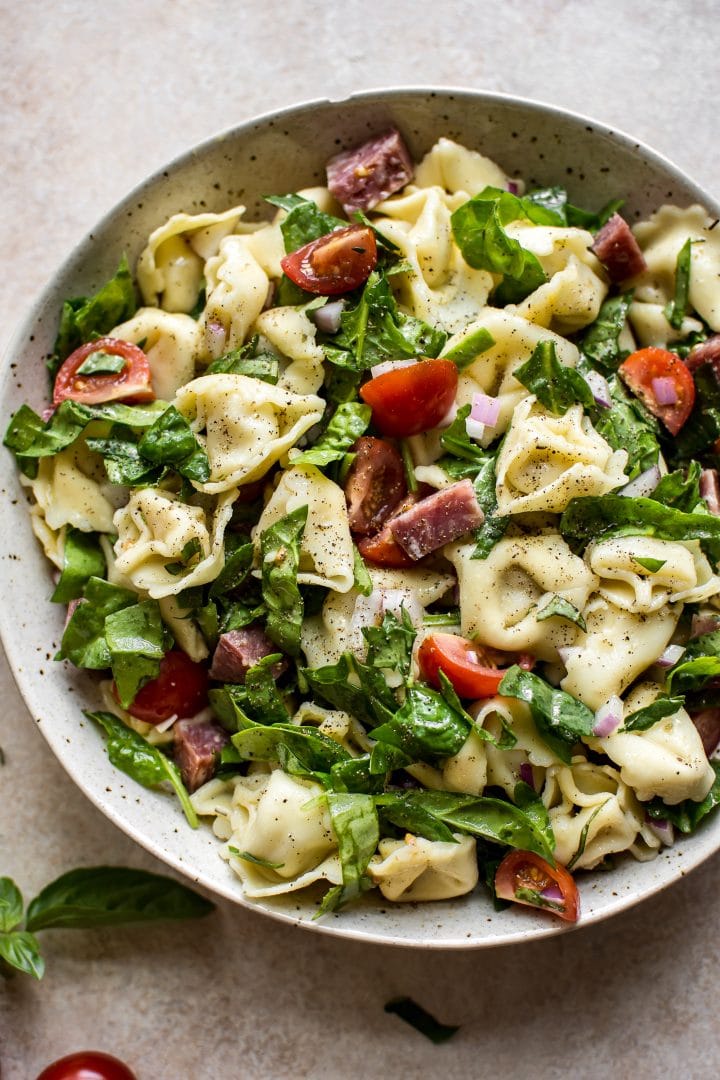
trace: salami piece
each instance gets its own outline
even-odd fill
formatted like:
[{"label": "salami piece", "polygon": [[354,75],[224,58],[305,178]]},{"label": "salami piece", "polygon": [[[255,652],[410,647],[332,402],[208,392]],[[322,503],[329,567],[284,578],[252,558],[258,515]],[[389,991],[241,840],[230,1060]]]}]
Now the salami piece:
[{"label": "salami piece", "polygon": [[604,266],[612,282],[621,282],[644,271],[647,267],[643,254],[629,226],[619,214],[614,213],[597,234],[591,249]]},{"label": "salami piece", "polygon": [[344,208],[348,215],[359,210],[366,211],[371,209],[384,199],[403,188],[412,178],[414,169],[411,157],[401,135],[394,127],[352,150],[341,152],[327,163],[327,181],[330,192]]}]

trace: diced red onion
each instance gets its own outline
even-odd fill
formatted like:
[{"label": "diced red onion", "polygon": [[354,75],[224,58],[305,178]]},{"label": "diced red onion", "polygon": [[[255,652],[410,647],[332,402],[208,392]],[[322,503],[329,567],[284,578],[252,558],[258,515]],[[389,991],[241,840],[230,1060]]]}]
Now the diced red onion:
[{"label": "diced red onion", "polygon": [[55,411],[54,406],[49,406],[43,410],[40,415],[42,422],[47,423],[51,419]]},{"label": "diced red onion", "polygon": [[660,668],[669,668],[676,664],[685,651],[685,647],[676,644],[667,646],[667,647],[657,660],[656,663]]},{"label": "diced red onion", "polygon": [[532,767],[529,763],[525,762],[520,765],[519,771],[520,779],[534,789],[534,777]]},{"label": "diced red onion", "polygon": [[665,819],[655,819],[646,814],[645,821],[649,827],[651,832],[666,846],[671,846],[674,842],[674,831],[672,823]]},{"label": "diced red onion", "polygon": [[206,325],[205,331],[208,350],[213,359],[219,358],[222,354],[224,350],[227,335],[225,327],[217,320],[211,318]]},{"label": "diced red onion", "polygon": [[690,640],[694,639],[708,633],[714,632],[720,628],[720,617],[708,614],[693,615],[691,625]]},{"label": "diced red onion", "polygon": [[458,408],[457,402],[453,402],[448,411],[438,425],[438,428],[447,428],[453,423],[457,416]]},{"label": "diced red onion", "polygon": [[339,330],[341,317],[343,311],[346,305],[345,301],[341,299],[326,304],[312,312],[311,316],[318,329],[327,334],[335,334]]},{"label": "diced red onion", "polygon": [[619,490],[618,494],[627,497],[646,497],[652,494],[660,481],[661,477],[659,466],[655,465],[645,471],[628,484]]},{"label": "diced red onion", "polygon": [[546,900],[561,901],[564,899],[563,893],[558,885],[554,883],[542,890],[540,895]]},{"label": "diced red onion", "polygon": [[673,405],[677,403],[678,399],[676,384],[674,379],[669,376],[660,376],[652,379],[651,383],[654,395],[656,400],[659,405]]},{"label": "diced red onion", "polygon": [[614,695],[595,712],[595,721],[592,728],[593,735],[602,738],[611,735],[619,726],[622,720],[623,712],[623,705],[618,695]]},{"label": "diced red onion", "polygon": [[514,195],[519,195],[519,183],[513,180],[508,180],[507,185],[507,191]]},{"label": "diced red onion", "polygon": [[609,408],[612,404],[611,393],[609,385],[606,379],[598,371],[590,370],[583,376],[593,395],[594,401],[602,407]]},{"label": "diced red onion", "polygon": [[498,398],[489,396],[483,393],[474,393],[472,399],[472,405],[469,418],[482,424],[490,427],[494,427],[499,419],[500,409],[500,402]]},{"label": "diced red onion", "polygon": [[371,374],[373,378],[377,377],[388,372],[415,365],[420,361],[413,359],[404,359],[395,361],[387,361],[376,365],[371,368]]},{"label": "diced red onion", "polygon": [[465,422],[466,433],[470,439],[481,440],[485,433],[485,424],[481,422],[468,417]]}]

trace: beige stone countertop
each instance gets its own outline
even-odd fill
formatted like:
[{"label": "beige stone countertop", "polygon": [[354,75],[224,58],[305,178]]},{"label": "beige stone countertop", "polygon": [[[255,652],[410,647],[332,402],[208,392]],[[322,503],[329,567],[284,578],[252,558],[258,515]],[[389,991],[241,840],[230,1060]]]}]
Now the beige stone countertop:
[{"label": "beige stone countertop", "polygon": [[[103,931],[45,933],[41,939],[48,969],[41,983],[19,976],[0,986],[0,1071],[4,1080],[33,1080],[44,1064],[70,1051],[95,1046],[128,1060],[141,1080],[240,1078],[485,1077],[500,1080],[525,1077],[710,1078],[720,1073],[717,1006],[720,984],[715,918],[720,912],[720,860],[716,857],[663,893],[608,922],[534,944],[461,954],[408,951],[333,939],[272,921],[223,901],[206,921]],[[4,347],[29,304],[83,232],[135,184],[189,145],[237,122],[277,106],[384,85],[459,85],[521,94],[573,109],[632,133],[671,158],[717,195],[718,183],[716,5],[712,0],[668,0],[652,5],[619,0],[459,0],[431,6],[405,0],[325,2],[203,0],[117,0],[111,5],[79,0],[0,0],[0,160],[2,167],[0,346]],[[106,820],[70,781],[34,727],[4,663],[0,668],[0,740],[6,759],[0,774],[0,874],[12,875],[28,898],[63,871],[79,865],[124,864],[164,871],[163,867]],[[453,1039],[437,1047],[383,1009],[386,1000],[408,994],[444,1021],[462,1025]]]}]

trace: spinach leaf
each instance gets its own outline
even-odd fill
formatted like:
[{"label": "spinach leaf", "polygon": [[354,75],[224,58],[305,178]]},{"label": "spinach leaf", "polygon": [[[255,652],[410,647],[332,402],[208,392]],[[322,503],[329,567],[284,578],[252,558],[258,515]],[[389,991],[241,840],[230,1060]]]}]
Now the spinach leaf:
[{"label": "spinach leaf", "polygon": [[296,657],[300,649],[300,633],[303,619],[304,605],[297,581],[301,542],[307,520],[308,506],[302,506],[293,511],[262,532],[260,538],[262,585],[262,596],[268,612],[266,630],[269,637],[284,651]]},{"label": "spinach leaf", "polygon": [[229,845],[227,850],[236,857],[248,862],[270,869],[277,869],[281,868],[286,864],[282,863],[272,862],[266,859],[253,855],[249,852],[240,850],[233,846]]},{"label": "spinach leaf", "polygon": [[538,676],[515,665],[508,670],[498,689],[499,694],[525,701],[529,708],[539,733],[545,742],[567,763],[571,761],[570,747],[584,737],[591,735],[595,714],[584,704],[563,691],[552,687]]},{"label": "spinach leaf", "polygon": [[665,565],[667,560],[662,560],[650,558],[633,557],[633,561],[647,571],[652,574],[656,573]]},{"label": "spinach leaf", "polygon": [[688,238],[677,254],[675,278],[675,291],[674,298],[665,306],[664,313],[671,326],[676,330],[680,330],[687,312],[691,265],[692,239]]},{"label": "spinach leaf", "polygon": [[276,384],[279,376],[279,359],[271,354],[258,351],[259,336],[255,335],[246,344],[223,355],[212,362],[206,369],[206,374],[226,373],[239,374],[259,379],[272,384]]},{"label": "spinach leaf", "polygon": [[668,673],[666,681],[668,692],[684,694],[704,687],[709,679],[720,675],[720,630],[716,630],[689,641],[682,656]]},{"label": "spinach leaf", "polygon": [[[455,755],[466,741],[471,729],[465,714],[457,711],[440,694],[426,686],[416,684],[409,687],[403,704],[391,720],[373,729],[372,736],[380,743],[387,743],[399,749],[412,760],[427,760],[434,761]],[[375,766],[371,761],[371,771],[376,772]]]},{"label": "spinach leaf", "polygon": [[557,186],[532,190],[520,199],[527,216],[535,223],[559,226],[574,226],[595,232],[623,205],[623,200],[613,200],[597,213],[584,210],[569,203],[566,189]]},{"label": "spinach leaf", "polygon": [[353,544],[353,557],[354,587],[362,596],[370,596],[373,590],[373,582],[363,558],[356,546]]},{"label": "spinach leaf", "polygon": [[134,286],[126,256],[122,255],[116,274],[91,297],[66,300],[63,305],[58,333],[55,341],[52,359],[49,364],[50,374],[54,376],[62,361],[79,346],[106,333],[114,327],[130,319],[136,312],[136,302]]},{"label": "spinach leaf", "polygon": [[442,358],[452,360],[461,372],[473,363],[478,356],[485,352],[495,344],[495,340],[487,329],[480,327],[469,333],[465,334],[460,341],[450,348],[443,351]]},{"label": "spinach leaf", "polygon": [[251,710],[262,718],[262,722],[266,724],[287,723],[290,717],[282,695],[278,690],[273,669],[277,663],[283,659],[282,654],[277,653],[265,656],[247,671],[245,683],[245,688]]},{"label": "spinach leaf", "polygon": [[474,478],[478,471],[491,455],[467,434],[466,422],[471,410],[471,404],[465,404],[459,408],[455,418],[448,428],[443,431],[440,437],[440,444],[447,453],[438,463],[454,479]]},{"label": "spinach leaf", "polygon": [[85,712],[84,715],[98,724],[107,734],[106,750],[111,763],[144,787],[152,788],[166,781],[170,783],[179,799],[188,822],[193,829],[198,827],[197,817],[176,765],[157,748],[149,743],[110,712]]},{"label": "spinach leaf", "polygon": [[242,543],[232,551],[228,551],[228,543],[226,539],[225,561],[221,571],[210,587],[208,595],[212,599],[222,596],[241,587],[246,580],[252,568],[254,552],[254,546],[252,542]]},{"label": "spinach leaf", "polygon": [[646,812],[651,818],[669,821],[682,832],[686,834],[693,833],[702,820],[720,804],[720,762],[714,760],[709,762],[715,773],[715,780],[707,796],[699,803],[689,799],[673,806],[668,806],[658,797],[649,802],[644,804]]},{"label": "spinach leaf", "polygon": [[295,774],[314,776],[328,773],[334,764],[347,760],[351,756],[340,744],[312,727],[285,723],[276,723],[271,725],[259,725],[239,731],[231,737],[233,745],[243,761],[278,761],[285,771]]},{"label": "spinach leaf", "polygon": [[112,374],[122,372],[126,364],[125,358],[117,355],[112,355],[102,351],[98,351],[90,354],[87,358],[76,370],[76,375]]},{"label": "spinach leaf", "polygon": [[371,667],[399,672],[405,680],[410,674],[413,647],[417,632],[404,605],[402,605],[400,619],[393,612],[386,612],[379,627],[371,626],[362,628],[362,633],[368,647],[366,661]]},{"label": "spinach leaf", "polygon": [[374,727],[377,721],[372,702],[368,700],[365,691],[350,679],[356,675],[356,665],[352,654],[344,653],[336,663],[314,669],[300,668],[300,674],[313,693],[334,708],[349,712],[367,726]]},{"label": "spinach leaf", "polygon": [[385,1012],[394,1014],[417,1030],[435,1044],[439,1044],[445,1042],[459,1030],[459,1026],[442,1024],[409,997],[401,997],[390,1000],[384,1007]]},{"label": "spinach leaf", "polygon": [[471,559],[485,559],[495,545],[504,535],[509,523],[509,517],[497,515],[496,476],[496,465],[499,450],[487,455],[477,471],[473,484],[477,500],[485,516],[483,524],[472,533],[476,544]]},{"label": "spinach leaf", "polygon": [[[434,357],[438,355],[445,343],[447,334],[414,317],[400,311],[386,277],[378,271],[372,271],[366,283],[356,307],[343,310],[339,332],[332,337],[332,344],[324,345],[326,358],[334,364],[357,373],[386,360],[394,360],[421,356]],[[352,387],[354,397],[357,380]]]},{"label": "spinach leaf", "polygon": [[77,605],[66,625],[61,642],[61,647],[55,658],[59,660],[68,659],[77,667],[98,670],[111,668],[112,657],[105,639],[105,624],[107,617],[137,603],[137,593],[114,585],[98,577],[91,577],[85,587],[83,601]]},{"label": "spinach leaf", "polygon": [[63,875],[45,887],[29,905],[27,911],[27,928],[33,931],[51,928],[73,928],[77,929],[171,919],[197,918],[209,914],[216,905],[174,879],[145,871],[122,867],[102,866],[77,869]]},{"label": "spinach leaf", "polygon": [[310,242],[324,236],[339,227],[346,227],[349,222],[327,214],[320,210],[316,203],[297,194],[264,196],[267,202],[288,212],[280,224],[286,253],[290,253]]},{"label": "spinach leaf", "polygon": [[597,409],[593,417],[593,423],[596,430],[614,450],[626,450],[628,454],[627,474],[629,481],[657,463],[660,452],[658,423],[644,408],[639,400],[627,393],[620,379],[615,374],[608,377],[612,406],[608,409]]},{"label": "spinach leaf", "polygon": [[688,513],[696,512],[701,513],[705,512],[705,505],[700,494],[700,480],[702,469],[698,461],[692,460],[686,468],[664,475],[652,493],[653,500]]},{"label": "spinach leaf", "polygon": [[335,910],[358,897],[373,884],[367,873],[368,864],[378,845],[379,839],[379,828],[378,815],[372,795],[358,793],[330,792],[325,796],[334,832],[338,842],[338,850],[342,871],[342,885],[333,887],[325,894],[317,917]]},{"label": "spinach leaf", "polygon": [[669,697],[661,695],[649,705],[637,710],[627,717],[620,731],[642,731],[647,730],[660,720],[673,715],[684,705],[684,697]]},{"label": "spinach leaf", "polygon": [[121,705],[128,709],[142,685],[159,674],[161,660],[172,643],[172,638],[163,623],[158,602],[153,599],[125,607],[106,616],[104,628],[105,640],[110,655],[112,671]]},{"label": "spinach leaf", "polygon": [[146,458],[141,456],[135,434],[123,425],[113,425],[107,437],[91,437],[86,440],[88,448],[102,456],[108,480],[114,484],[132,487],[154,485],[158,484],[163,474],[163,468],[152,465]]},{"label": "spinach leaf", "polygon": [[382,792],[384,785],[384,776],[376,776],[370,773],[370,754],[364,754],[359,757],[351,758],[333,764],[330,771],[329,782],[332,790],[368,794],[376,794]]},{"label": "spinach leaf", "polygon": [[45,968],[44,961],[41,956],[38,942],[34,935],[27,931],[14,931],[0,934],[0,960],[9,967],[30,975],[38,980],[42,978]]},{"label": "spinach leaf", "polygon": [[312,447],[291,458],[293,466],[300,464],[308,464],[323,467],[333,462],[341,460],[358,438],[364,434],[371,420],[372,411],[369,406],[355,402],[348,402],[338,406],[326,429]]},{"label": "spinach leaf", "polygon": [[619,337],[627,318],[633,295],[632,291],[605,300],[596,319],[586,331],[579,344],[582,353],[605,374],[614,374],[627,353],[620,350]]},{"label": "spinach leaf", "polygon": [[720,384],[711,363],[703,363],[693,373],[696,389],[696,397],[692,412],[680,432],[667,443],[666,455],[674,461],[686,461],[700,456],[708,452],[713,442],[720,437]]},{"label": "spinach leaf", "polygon": [[171,405],[143,435],[138,443],[138,449],[142,457],[155,464],[172,466],[189,480],[204,483],[209,479],[210,473],[209,461],[206,453],[196,438],[187,420]]},{"label": "spinach leaf", "polygon": [[51,598],[51,602],[67,604],[72,600],[80,598],[86,585],[91,577],[102,578],[106,570],[106,561],[96,533],[88,533],[68,526],[63,549],[63,570]]},{"label": "spinach leaf", "polygon": [[23,918],[23,902],[21,893],[14,881],[8,877],[0,877],[0,932],[9,932],[19,925]]},{"label": "spinach leaf", "polygon": [[547,340],[539,342],[528,360],[514,371],[514,377],[536,396],[538,400],[543,406],[556,415],[564,415],[570,407],[578,403],[588,410],[594,409],[595,404],[592,392],[587,382],[577,371],[560,363],[557,356],[554,342]]},{"label": "spinach leaf", "polygon": [[580,611],[572,604],[563,597],[557,594],[553,594],[547,602],[536,612],[536,621],[543,621],[552,617],[559,617],[564,618],[574,623],[579,626],[581,630],[586,631],[587,627],[584,619]]},{"label": "spinach leaf", "polygon": [[521,199],[505,191],[491,187],[487,187],[452,213],[451,222],[453,236],[465,260],[470,266],[504,276],[502,286],[494,291],[499,303],[519,302],[545,282],[547,278],[536,256],[522,247],[519,242],[507,234],[504,227],[512,221],[529,217]]},{"label": "spinach leaf", "polygon": [[560,530],[565,539],[579,551],[592,540],[602,536],[647,535],[669,540],[699,539],[704,552],[716,563],[720,560],[720,519],[705,513],[688,513],[665,506],[650,498],[631,498],[613,494],[603,496],[574,498],[569,504],[560,521]]}]

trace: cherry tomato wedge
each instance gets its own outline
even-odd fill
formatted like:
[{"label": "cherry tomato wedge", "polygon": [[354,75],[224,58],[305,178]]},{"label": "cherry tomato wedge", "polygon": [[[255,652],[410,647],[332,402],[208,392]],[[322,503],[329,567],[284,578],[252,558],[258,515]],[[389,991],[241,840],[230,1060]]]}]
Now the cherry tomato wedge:
[{"label": "cherry tomato wedge", "polygon": [[207,705],[208,675],[206,667],[193,661],[182,650],[171,650],[162,658],[159,675],[142,686],[128,710],[133,717],[150,724],[158,724],[174,715],[183,718],[193,716]]},{"label": "cherry tomato wedge", "polygon": [[377,246],[374,231],[370,228],[361,224],[338,229],[305,245],[281,259],[281,266],[288,278],[305,291],[326,296],[343,294],[363,284],[377,264]]},{"label": "cherry tomato wedge", "polygon": [[[418,648],[418,660],[423,678],[433,687],[439,688],[439,670],[443,672],[450,681],[459,697],[469,699],[493,697],[496,693],[508,668],[498,668],[494,662],[497,656],[488,655],[482,647],[461,636],[442,632],[428,635]],[[521,658],[520,665],[529,670],[533,664],[532,658]]]},{"label": "cherry tomato wedge", "polygon": [[35,1080],[137,1080],[135,1073],[121,1061],[114,1056],[98,1051],[80,1051],[57,1060],[45,1068]]},{"label": "cherry tomato wedge", "polygon": [[[658,347],[647,347],[630,355],[619,367],[619,374],[631,391],[640,399],[650,412],[660,420],[672,435],[677,435],[689,417],[695,401],[695,384],[691,373],[685,363],[675,354]],[[663,380],[663,390],[670,391],[670,397],[675,399],[665,403],[657,398],[659,389],[654,380]]]},{"label": "cherry tomato wedge", "polygon": [[[130,400],[138,402],[154,400],[155,396],[152,389],[150,368],[147,356],[139,347],[126,341],[110,337],[104,337],[82,345],[67,357],[57,373],[54,386],[53,405],[57,406],[63,401],[69,399],[90,405],[116,400]],[[78,370],[92,355],[101,353],[124,360],[124,368],[116,373],[78,374]]]},{"label": "cherry tomato wedge", "polygon": [[358,439],[351,449],[355,456],[346,478],[344,486],[350,527],[353,532],[362,535],[368,535],[377,532],[407,492],[405,472],[401,455],[393,445],[385,440],[363,435]]},{"label": "cherry tomato wedge", "polygon": [[391,370],[375,377],[360,388],[360,397],[372,407],[374,424],[383,435],[394,437],[406,437],[426,431],[436,426],[443,420],[455,399],[458,382],[458,369],[452,361],[440,358],[423,360],[415,364]]},{"label": "cherry tomato wedge", "polygon": [[358,550],[364,559],[376,565],[402,569],[419,565],[404,550],[396,541],[389,527],[385,525],[374,537],[364,537],[358,541]]},{"label": "cherry tomato wedge", "polygon": [[544,910],[568,922],[576,922],[579,916],[580,905],[577,887],[570,873],[558,863],[553,869],[545,859],[532,852],[514,850],[504,857],[497,869],[495,877],[495,891],[499,898]]}]

